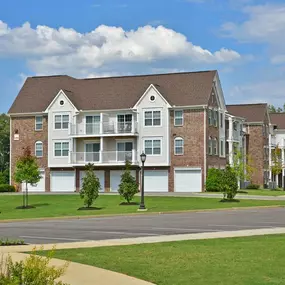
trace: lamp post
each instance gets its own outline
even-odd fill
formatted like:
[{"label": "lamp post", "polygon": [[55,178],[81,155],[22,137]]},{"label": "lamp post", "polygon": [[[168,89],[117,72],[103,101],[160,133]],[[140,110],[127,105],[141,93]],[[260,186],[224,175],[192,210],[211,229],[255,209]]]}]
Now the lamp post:
[{"label": "lamp post", "polygon": [[140,203],[139,210],[144,211],[142,210],[146,210],[146,208],[144,202],[144,164],[146,160],[146,155],[143,151],[142,154],[140,156],[142,164],[141,171],[141,201]]}]

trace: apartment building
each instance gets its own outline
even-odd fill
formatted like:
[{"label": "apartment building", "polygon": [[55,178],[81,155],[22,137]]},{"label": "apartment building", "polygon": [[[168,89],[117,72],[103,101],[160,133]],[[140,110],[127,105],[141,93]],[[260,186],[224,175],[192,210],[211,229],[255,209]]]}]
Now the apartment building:
[{"label": "apartment building", "polygon": [[231,164],[234,151],[233,148],[240,147],[243,153],[251,157],[252,165],[255,169],[252,178],[252,183],[262,185],[260,186],[268,185],[270,174],[270,150],[269,146],[270,134],[270,119],[267,104],[240,104],[238,105],[227,105],[227,110],[230,115],[227,115],[229,134],[233,135],[227,138],[228,147],[229,163]]},{"label": "apartment building", "polygon": [[129,160],[132,165],[132,174],[140,183],[140,153],[145,152],[147,156],[145,167],[145,192],[198,192],[203,190],[208,168],[213,167],[224,168],[226,164],[226,126],[225,122],[226,108],[222,89],[217,71],[200,72],[87,79],[78,79],[66,76],[31,77],[27,79],[9,111],[11,122],[11,183],[13,183],[13,175],[17,158],[22,152],[24,147],[29,146],[36,157],[41,170],[42,180],[36,185],[30,185],[31,191],[62,192],[78,191],[81,186],[85,165],[92,162],[104,192],[117,192],[125,161]]}]

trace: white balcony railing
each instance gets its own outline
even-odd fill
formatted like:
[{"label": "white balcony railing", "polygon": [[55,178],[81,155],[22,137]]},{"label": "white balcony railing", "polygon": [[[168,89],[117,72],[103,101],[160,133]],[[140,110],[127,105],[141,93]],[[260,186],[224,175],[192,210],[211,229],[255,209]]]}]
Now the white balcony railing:
[{"label": "white balcony railing", "polygon": [[239,131],[233,130],[232,135],[231,137],[229,134],[229,130],[226,130],[226,136],[227,140],[229,140],[240,141],[240,140],[242,136],[241,132]]},{"label": "white balcony railing", "polygon": [[137,132],[137,122],[131,121],[133,122],[104,122],[80,124],[70,124],[70,135],[75,135],[79,136],[81,135],[86,136],[90,135],[115,134],[136,134]]},{"label": "white balcony railing", "polygon": [[71,152],[70,154],[70,158],[71,164],[84,164],[84,165],[89,163],[98,164],[124,164],[126,160],[130,161],[131,163],[136,164],[138,163],[137,154],[138,153],[134,150],[130,151],[110,151],[88,152]]}]

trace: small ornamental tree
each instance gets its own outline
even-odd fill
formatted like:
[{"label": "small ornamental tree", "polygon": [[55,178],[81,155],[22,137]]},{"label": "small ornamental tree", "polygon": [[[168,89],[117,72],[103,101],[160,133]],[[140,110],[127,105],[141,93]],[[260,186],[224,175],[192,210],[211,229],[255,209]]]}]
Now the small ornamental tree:
[{"label": "small ornamental tree", "polygon": [[90,208],[95,200],[97,199],[99,195],[99,191],[101,188],[100,182],[94,171],[94,165],[90,163],[86,166],[85,177],[83,178],[83,182],[82,187],[80,190],[80,195],[81,199],[84,199],[84,205],[86,208]]},{"label": "small ornamental tree", "polygon": [[229,200],[229,201],[233,200],[237,193],[238,189],[238,182],[236,174],[233,168],[229,166],[226,166],[225,170],[223,172],[221,184],[221,189],[223,193],[224,199],[225,200]]},{"label": "small ornamental tree", "polygon": [[31,151],[29,147],[26,147],[24,150],[23,155],[19,157],[16,163],[16,167],[14,175],[14,178],[15,182],[20,183],[25,183],[25,193],[23,190],[23,204],[22,208],[28,208],[28,184],[32,185],[37,183],[40,181],[41,177],[39,169],[37,162],[36,157],[32,156]]},{"label": "small ornamental tree", "polygon": [[272,175],[280,175],[278,174],[282,173],[282,161],[281,150],[278,145],[272,150],[271,155],[272,165],[271,167]]},{"label": "small ornamental tree", "polygon": [[131,175],[131,169],[130,171],[131,165],[131,163],[127,160],[125,163],[125,170],[123,174],[121,176],[121,183],[120,183],[118,191],[121,196],[126,200],[129,205],[135,194],[138,193],[138,185],[135,178]]}]

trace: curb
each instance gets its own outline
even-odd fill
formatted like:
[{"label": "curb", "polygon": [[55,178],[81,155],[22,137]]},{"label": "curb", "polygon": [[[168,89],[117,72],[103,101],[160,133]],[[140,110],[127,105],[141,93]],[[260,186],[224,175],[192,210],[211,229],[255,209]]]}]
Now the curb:
[{"label": "curb", "polygon": [[2,223],[25,222],[41,221],[58,220],[74,220],[98,218],[113,217],[133,216],[152,215],[156,215],[177,214],[201,212],[212,212],[238,210],[264,209],[277,208],[284,208],[285,206],[285,205],[280,205],[276,204],[278,205],[262,206],[240,207],[225,208],[215,209],[201,209],[185,210],[154,212],[146,212],[134,213],[112,214],[93,215],[79,216],[70,216],[48,217],[37,218],[19,219],[8,219],[0,220],[0,224]]}]

